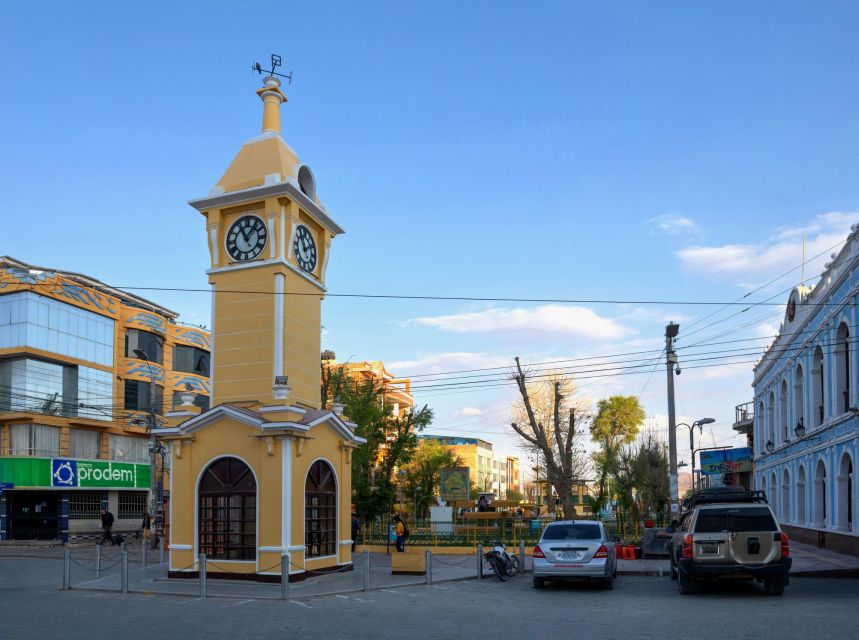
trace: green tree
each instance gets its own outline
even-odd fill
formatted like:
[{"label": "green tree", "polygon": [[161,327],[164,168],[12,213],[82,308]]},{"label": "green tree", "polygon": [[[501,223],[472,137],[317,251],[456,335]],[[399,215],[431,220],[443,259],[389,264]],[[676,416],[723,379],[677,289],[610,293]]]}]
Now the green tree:
[{"label": "green tree", "polygon": [[590,427],[591,438],[601,448],[592,456],[599,476],[597,488],[597,495],[594,501],[597,509],[602,509],[610,495],[608,481],[611,476],[622,472],[619,467],[622,446],[630,444],[634,441],[645,418],[645,412],[636,396],[612,396],[598,402],[597,413]]},{"label": "green tree", "polygon": [[438,495],[440,483],[440,472],[442,468],[462,466],[462,459],[454,453],[452,448],[432,440],[425,440],[420,445],[409,463],[401,467],[406,473],[406,495],[410,504],[416,505],[417,511],[414,517],[424,517],[427,511],[428,505],[432,504],[434,497]]},{"label": "green tree", "polygon": [[322,403],[327,408],[336,400],[345,405],[345,416],[355,424],[355,433],[367,441],[354,450],[352,457],[352,501],[361,520],[373,520],[389,512],[395,500],[397,487],[395,471],[408,463],[418,448],[417,434],[424,430],[432,421],[433,413],[427,406],[400,417],[394,416],[392,408],[385,400],[384,387],[372,380],[354,381],[343,367],[322,367]]}]

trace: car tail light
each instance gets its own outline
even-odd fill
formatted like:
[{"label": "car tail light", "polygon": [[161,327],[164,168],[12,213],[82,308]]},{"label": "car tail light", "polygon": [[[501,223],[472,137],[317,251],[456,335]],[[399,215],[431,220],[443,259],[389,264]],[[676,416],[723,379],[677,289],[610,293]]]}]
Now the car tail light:
[{"label": "car tail light", "polygon": [[605,546],[606,545],[601,545],[594,555],[593,557],[596,558],[607,558],[608,554],[607,550]]},{"label": "car tail light", "polygon": [[781,549],[781,557],[786,558],[790,556],[789,545],[789,540],[787,534],[783,532],[780,533]]},{"label": "car tail light", "polygon": [[534,547],[532,557],[535,558],[545,558],[545,556],[542,550],[540,549],[539,545],[538,545]]},{"label": "car tail light", "polygon": [[693,558],[693,537],[691,534],[687,534],[683,540],[682,554],[684,558]]}]

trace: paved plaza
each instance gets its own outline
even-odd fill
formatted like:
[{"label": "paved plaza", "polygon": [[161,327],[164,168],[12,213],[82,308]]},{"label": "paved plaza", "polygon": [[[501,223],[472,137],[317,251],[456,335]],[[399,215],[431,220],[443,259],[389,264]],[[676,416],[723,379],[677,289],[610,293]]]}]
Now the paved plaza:
[{"label": "paved plaza", "polygon": [[[189,588],[186,595],[163,595],[140,591],[126,595],[114,591],[86,588],[61,591],[61,548],[47,549],[3,549],[0,555],[0,640],[54,637],[71,638],[223,638],[228,637],[287,638],[316,637],[339,638],[521,638],[525,635],[553,637],[574,632],[577,636],[638,638],[679,634],[699,638],[786,638],[820,634],[825,627],[827,638],[854,638],[851,609],[859,597],[859,580],[796,576],[782,598],[765,596],[759,585],[743,583],[712,587],[695,596],[678,596],[674,583],[666,576],[621,575],[611,593],[586,585],[563,585],[535,591],[527,573],[502,582],[447,575],[448,581],[423,586],[421,577],[403,576],[365,592],[359,591],[359,571],[333,578],[338,582],[310,581],[291,586],[294,597],[289,603],[277,600],[278,585],[245,585],[232,581],[210,581],[210,593],[221,591],[220,597],[199,598],[195,593],[196,582],[184,582]],[[186,588],[165,580],[171,591]],[[376,577],[381,580],[385,571],[378,569]]]}]

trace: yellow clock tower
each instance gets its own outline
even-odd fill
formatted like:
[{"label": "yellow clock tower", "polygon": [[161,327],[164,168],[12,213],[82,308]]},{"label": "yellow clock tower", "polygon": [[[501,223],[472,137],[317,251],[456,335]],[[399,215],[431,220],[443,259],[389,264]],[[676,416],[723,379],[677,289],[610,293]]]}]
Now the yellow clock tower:
[{"label": "yellow clock tower", "polygon": [[280,135],[280,107],[287,100],[276,77],[268,76],[257,93],[263,104],[262,133],[246,142],[208,196],[190,202],[205,218],[210,265],[207,271],[212,289],[212,408],[200,414],[190,395],[179,409],[169,414],[170,427],[159,431],[159,437],[171,446],[170,572],[177,575],[195,574],[201,561],[216,563],[207,567],[210,575],[226,568],[262,578],[279,575],[282,555],[289,555],[291,579],[301,578],[310,570],[338,569],[351,563],[350,538],[351,450],[362,442],[337,405],[334,411],[320,409],[320,315],[331,239],[344,231],[332,220],[318,198],[313,174]]}]

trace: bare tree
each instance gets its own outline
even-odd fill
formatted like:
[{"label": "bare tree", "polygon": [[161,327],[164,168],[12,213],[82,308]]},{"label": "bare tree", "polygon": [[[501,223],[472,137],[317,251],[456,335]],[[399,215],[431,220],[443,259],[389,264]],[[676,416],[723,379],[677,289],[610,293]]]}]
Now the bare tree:
[{"label": "bare tree", "polygon": [[529,382],[528,374],[522,369],[518,355],[515,359],[516,369],[512,378],[517,384],[522,400],[522,412],[518,412],[510,426],[521,437],[527,448],[532,448],[541,454],[545,461],[546,475],[548,482],[555,490],[560,500],[565,518],[574,518],[576,513],[573,498],[573,488],[587,470],[587,459],[578,443],[577,437],[582,431],[581,426],[590,419],[587,414],[568,400],[564,390],[572,396],[572,385],[570,379],[559,377],[546,383],[550,386],[549,412],[543,416],[532,400],[533,383]]}]

